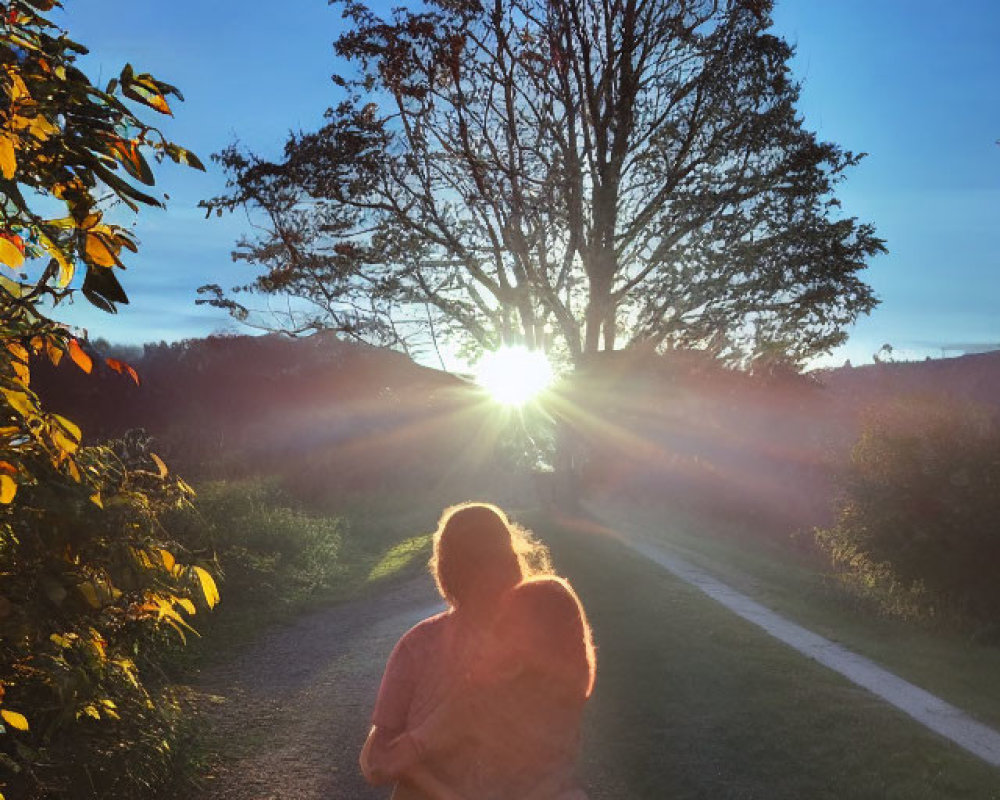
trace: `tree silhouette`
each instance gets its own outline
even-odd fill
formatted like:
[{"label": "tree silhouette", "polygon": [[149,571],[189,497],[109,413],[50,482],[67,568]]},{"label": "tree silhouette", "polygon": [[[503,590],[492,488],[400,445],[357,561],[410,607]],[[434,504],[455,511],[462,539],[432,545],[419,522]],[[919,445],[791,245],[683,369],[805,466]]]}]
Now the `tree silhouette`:
[{"label": "tree silhouette", "polygon": [[[488,348],[509,342],[538,348],[550,340],[576,366],[595,353],[638,343],[659,348],[701,348],[736,363],[779,348],[794,363],[841,343],[847,326],[877,302],[858,274],[884,246],[871,225],[838,215],[834,186],[863,157],[817,139],[794,109],[800,92],[787,67],[793,49],[770,32],[769,2],[644,2],[640,0],[521,0],[481,4],[472,0],[435,0],[419,11],[400,9],[384,20],[360,3],[343,4],[352,27],[336,41],[336,51],[354,67],[352,76],[335,78],[343,93],[321,130],[291,136],[282,161],[270,162],[232,147],[216,157],[229,172],[231,193],[206,202],[209,211],[247,207],[261,227],[233,255],[263,270],[243,291],[296,298],[276,325],[298,333],[327,327],[376,343],[407,347],[427,346],[432,335]],[[248,322],[262,322],[241,302],[213,284],[205,300]]]}]

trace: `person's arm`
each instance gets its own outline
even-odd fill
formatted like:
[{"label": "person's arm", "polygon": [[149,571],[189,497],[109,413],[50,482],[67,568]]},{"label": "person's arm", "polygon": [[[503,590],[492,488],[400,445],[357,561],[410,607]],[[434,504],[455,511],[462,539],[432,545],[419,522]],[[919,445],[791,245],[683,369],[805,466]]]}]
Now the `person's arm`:
[{"label": "person's arm", "polygon": [[408,642],[416,629],[411,629],[396,645],[391,653],[381,682],[372,717],[372,726],[362,749],[359,760],[362,773],[366,780],[373,785],[383,785],[396,779],[391,768],[390,744],[406,727],[408,711],[413,698],[416,669]]},{"label": "person's arm", "polygon": [[398,736],[398,732],[391,732],[374,724],[371,729],[362,749],[359,760],[362,773],[366,780],[373,785],[379,786],[397,780],[391,769],[390,745]]},{"label": "person's arm", "polygon": [[374,725],[361,751],[360,763],[363,776],[374,785],[382,785],[393,782],[404,781],[418,788],[431,800],[466,800],[434,775],[420,760],[421,754],[407,734],[398,735]]}]

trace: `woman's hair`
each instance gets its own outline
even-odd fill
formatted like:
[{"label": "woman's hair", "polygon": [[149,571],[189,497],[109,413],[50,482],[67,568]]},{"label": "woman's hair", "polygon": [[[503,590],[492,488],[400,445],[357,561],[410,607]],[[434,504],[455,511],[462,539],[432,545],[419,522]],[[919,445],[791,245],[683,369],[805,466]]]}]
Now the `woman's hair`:
[{"label": "woman's hair", "polygon": [[591,629],[581,602],[569,583],[564,578],[548,575],[529,578],[512,589],[505,599],[500,622],[505,634],[516,640],[519,653],[532,667],[557,677],[588,698],[592,692],[596,671],[596,660]]},{"label": "woman's hair", "polygon": [[530,533],[511,523],[502,510],[492,504],[469,501],[444,510],[433,538],[433,551],[430,567],[441,595],[452,607],[457,608],[471,597],[498,596],[516,585],[528,575],[549,570],[548,552],[545,547],[533,539]]}]

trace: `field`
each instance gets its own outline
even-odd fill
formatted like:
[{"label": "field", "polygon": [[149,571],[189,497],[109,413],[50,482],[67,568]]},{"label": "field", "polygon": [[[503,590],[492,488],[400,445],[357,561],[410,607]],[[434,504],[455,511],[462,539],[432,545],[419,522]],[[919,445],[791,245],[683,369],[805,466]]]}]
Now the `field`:
[{"label": "field", "polygon": [[[623,550],[615,541],[539,520],[536,529],[553,547],[557,567],[574,581],[589,611],[599,649],[599,681],[586,733],[583,772],[600,797],[657,798],[1000,798],[1000,773],[928,731],[866,692],[777,642],[650,563]],[[933,647],[916,634],[895,644],[895,664],[918,659],[928,652],[943,658],[946,644]],[[951,652],[953,666],[975,670],[999,654],[990,649],[967,660],[961,650]],[[934,666],[914,666],[916,674],[935,673]],[[864,626],[859,622],[851,630],[860,642]],[[814,608],[803,616],[827,616]],[[876,641],[878,629],[864,634]]]}]

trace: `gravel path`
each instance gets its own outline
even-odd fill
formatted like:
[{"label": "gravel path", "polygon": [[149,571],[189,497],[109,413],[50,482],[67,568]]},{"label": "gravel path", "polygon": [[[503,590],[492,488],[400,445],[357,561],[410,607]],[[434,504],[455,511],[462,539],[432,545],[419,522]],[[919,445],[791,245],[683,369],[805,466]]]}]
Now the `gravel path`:
[{"label": "gravel path", "polygon": [[202,781],[201,799],[222,800],[358,800],[387,797],[387,792],[366,786],[357,767],[358,754],[368,730],[368,722],[385,662],[398,637],[417,621],[443,608],[429,579],[423,575],[380,594],[316,612],[272,632],[237,657],[203,672],[194,687],[215,699],[209,708],[210,744],[220,755]]}]

